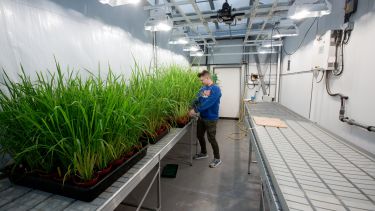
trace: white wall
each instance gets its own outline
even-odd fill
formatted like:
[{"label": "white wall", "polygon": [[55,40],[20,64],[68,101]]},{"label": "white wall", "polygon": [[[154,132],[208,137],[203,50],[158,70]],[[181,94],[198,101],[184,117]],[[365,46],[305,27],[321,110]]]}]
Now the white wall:
[{"label": "white wall", "polygon": [[311,71],[310,73],[294,74],[286,74],[281,76],[280,89],[280,103],[286,106],[297,113],[307,118],[311,117],[309,112],[310,106],[310,102],[312,86],[312,79],[313,75]]},{"label": "white wall", "polygon": [[[317,55],[313,44],[316,33],[319,35],[324,34],[327,30],[339,28],[343,21],[343,15],[344,1],[342,0],[333,2],[333,14],[320,18],[318,31],[315,24],[307,36],[304,43],[298,51],[291,56],[284,55],[281,81],[280,98],[281,103],[298,113],[318,123],[318,124],[358,146],[372,153],[375,153],[375,134],[339,121],[339,115],[340,103],[339,99],[329,96],[325,89],[325,81],[317,84],[315,78],[312,88],[312,83],[313,77],[311,72],[307,72],[312,69],[312,58]],[[359,0],[357,13],[352,17],[355,23],[349,44],[344,48],[345,62],[345,70],[341,77],[330,80],[331,88],[332,92],[340,92],[349,96],[346,106],[347,110],[346,115],[361,123],[369,125],[375,125],[375,100],[374,96],[375,85],[374,81],[375,75],[375,71],[373,71],[374,61],[374,47],[373,40],[375,36],[375,2],[370,0]],[[295,50],[313,19],[306,19],[300,26],[300,36],[295,38],[286,38],[284,47],[289,51]],[[291,59],[290,71],[287,70],[288,59]]]},{"label": "white wall", "polygon": [[[82,69],[86,68],[92,71],[96,71],[100,62],[102,71],[106,71],[109,63],[115,72],[129,74],[134,63],[134,59],[142,66],[149,67],[152,59],[152,34],[143,30],[143,25],[147,14],[142,5],[126,5],[114,8],[101,4],[97,1],[58,1],[54,2],[45,0],[0,0],[0,66],[14,77],[19,70],[20,62],[25,68],[26,72],[31,73],[37,70],[55,69],[54,56],[63,66],[65,70],[67,66],[76,69]],[[158,63],[177,63],[188,65],[186,58],[165,48],[165,40],[158,49]],[[157,36],[169,37],[168,33]],[[139,13],[132,14],[132,10]]]}]

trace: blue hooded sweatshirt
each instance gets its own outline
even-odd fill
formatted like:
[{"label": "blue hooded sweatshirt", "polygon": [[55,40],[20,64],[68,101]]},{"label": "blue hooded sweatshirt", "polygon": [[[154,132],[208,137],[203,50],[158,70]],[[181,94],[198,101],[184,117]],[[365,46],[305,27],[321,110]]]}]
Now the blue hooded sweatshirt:
[{"label": "blue hooded sweatshirt", "polygon": [[200,117],[206,120],[218,120],[219,118],[219,109],[220,99],[222,95],[220,88],[216,85],[214,84],[210,86],[203,86],[200,90],[197,97],[197,105],[195,109],[195,111],[200,113]]}]

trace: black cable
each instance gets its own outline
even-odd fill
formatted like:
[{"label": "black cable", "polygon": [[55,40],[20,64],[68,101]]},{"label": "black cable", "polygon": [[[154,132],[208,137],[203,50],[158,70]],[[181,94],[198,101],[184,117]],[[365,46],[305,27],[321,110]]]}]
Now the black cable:
[{"label": "black cable", "polygon": [[[253,83],[254,84],[248,84],[246,85],[248,89],[252,90],[253,89],[257,86]],[[250,89],[249,85],[253,85]]]},{"label": "black cable", "polygon": [[341,46],[341,69],[340,67],[339,72],[334,72],[335,77],[336,76],[338,76],[342,75],[342,74],[344,70],[344,49],[343,51],[344,47],[344,41],[342,41]]},{"label": "black cable", "polygon": [[340,93],[332,93],[330,89],[329,78],[329,73],[332,71],[328,70],[325,70],[327,71],[326,76],[326,90],[329,95],[333,97],[339,96],[340,98],[344,98],[348,99],[348,97]]},{"label": "black cable", "polygon": [[[318,17],[317,16],[309,27],[300,43],[298,46],[292,53],[287,51],[284,47],[282,48],[285,54],[289,55],[293,55],[302,45],[304,41],[307,36],[307,35],[316,21],[317,21]],[[279,33],[280,33],[278,29],[276,27],[276,29],[278,32]]]},{"label": "black cable", "polygon": [[[349,26],[344,30],[343,34],[344,33],[343,37],[341,41],[341,70],[340,68],[339,72],[334,72],[335,77],[336,76],[341,76],[344,70],[344,46],[348,44],[349,42],[352,30],[353,29],[349,29],[348,30]],[[336,46],[336,59],[337,57],[337,50],[338,46]]]},{"label": "black cable", "polygon": [[325,73],[325,71],[322,71],[322,75],[320,80],[315,83],[319,83],[323,80]]},{"label": "black cable", "polygon": [[[342,37],[338,39],[337,38],[335,39],[336,43],[336,62],[335,62],[337,65],[337,49],[340,45],[341,49],[341,67],[338,72],[333,72],[335,76],[341,76],[344,70],[344,46],[348,44],[351,36],[352,28],[351,30],[349,24],[344,30],[342,33],[343,33]],[[338,37],[340,35],[339,33]],[[338,69],[337,67],[336,69]],[[341,43],[338,43],[339,42]]]},{"label": "black cable", "polygon": [[349,22],[347,27],[346,27],[344,31],[344,35],[343,42],[345,45],[348,44],[348,43],[350,39],[351,33],[353,29],[351,28],[350,30],[350,24]]},{"label": "black cable", "polygon": [[[345,32],[346,28],[344,31],[338,30],[337,29],[334,33],[335,38],[334,39],[335,45],[336,43],[335,50],[335,59],[334,68],[335,66],[333,73],[335,76],[339,76],[343,73],[344,69],[344,45],[346,37],[345,34]],[[341,49],[341,57],[340,66],[339,68],[338,52],[340,47]]]},{"label": "black cable", "polygon": [[[353,30],[349,29],[348,30],[349,25],[344,31],[336,31],[335,36],[336,50],[335,54],[336,58],[335,63],[335,70],[332,70],[332,72],[335,76],[339,76],[343,73],[344,69],[344,45],[348,44],[350,37],[351,31]],[[348,99],[349,97],[344,95],[340,93],[332,93],[330,89],[329,79],[329,75],[331,72],[331,70],[325,70],[327,71],[326,76],[326,90],[329,95],[333,97],[340,97],[341,104],[339,114],[339,120],[350,125],[356,126],[364,129],[370,132],[375,132],[375,126],[366,125],[355,121],[355,120],[345,116],[345,103]],[[338,70],[337,63],[337,57],[338,47],[341,47],[341,68],[338,72],[334,72]]]}]

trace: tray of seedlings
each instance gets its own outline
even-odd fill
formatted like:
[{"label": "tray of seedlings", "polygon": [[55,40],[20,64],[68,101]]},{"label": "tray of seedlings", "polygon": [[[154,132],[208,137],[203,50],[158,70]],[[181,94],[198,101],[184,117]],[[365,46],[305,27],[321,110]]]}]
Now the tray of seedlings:
[{"label": "tray of seedlings", "polygon": [[[148,143],[155,143],[169,132],[170,125],[175,125],[180,113],[187,114],[189,103],[193,101],[200,85],[194,72],[177,66],[167,66],[151,72],[143,70],[137,66],[129,79],[121,75],[116,75],[109,69],[104,78],[100,72],[96,74],[87,72],[83,78],[78,71],[62,71],[60,65],[56,62],[56,72],[37,73],[33,76],[27,75],[21,66],[22,72],[17,79],[12,79],[3,71],[4,85],[0,90],[0,142],[2,153],[10,154],[15,164],[9,167],[9,178],[12,183],[66,196],[85,201],[90,201],[94,199],[146,155]],[[174,119],[172,124],[168,123],[167,118]]]}]

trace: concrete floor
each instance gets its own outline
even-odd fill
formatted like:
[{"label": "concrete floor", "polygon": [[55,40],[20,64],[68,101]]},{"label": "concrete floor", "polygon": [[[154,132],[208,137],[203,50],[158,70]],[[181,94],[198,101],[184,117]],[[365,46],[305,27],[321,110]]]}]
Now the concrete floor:
[{"label": "concrete floor", "polygon": [[[229,135],[240,132],[236,121],[232,120],[219,120],[217,132],[216,136],[219,143],[221,156],[223,163],[217,168],[208,168],[209,163],[213,157],[212,151],[209,142],[207,146],[209,155],[209,159],[198,160],[193,162],[193,166],[187,165],[177,160],[187,160],[189,153],[188,143],[189,135],[179,142],[162,161],[162,166],[170,163],[175,164],[179,164],[177,178],[172,179],[166,178],[162,178],[161,183],[162,211],[201,211],[233,210],[238,211],[247,210],[259,210],[260,190],[260,183],[259,172],[256,164],[252,163],[252,175],[247,175],[248,147],[248,141],[246,136],[241,140],[233,140],[228,137]],[[153,176],[153,172],[145,179],[124,202],[135,203],[140,201],[142,195],[145,191]],[[144,203],[145,207],[156,207],[156,186],[154,185]],[[132,207],[122,205],[116,210],[134,210]]]}]

